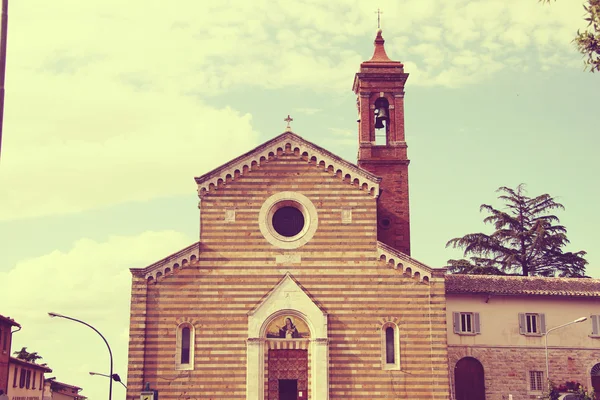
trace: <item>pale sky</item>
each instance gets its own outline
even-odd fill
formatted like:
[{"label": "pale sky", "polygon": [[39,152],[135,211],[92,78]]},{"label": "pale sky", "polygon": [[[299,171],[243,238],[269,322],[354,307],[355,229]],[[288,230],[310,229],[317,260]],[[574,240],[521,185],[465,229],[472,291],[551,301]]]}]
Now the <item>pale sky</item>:
[{"label": "pale sky", "polygon": [[[287,114],[292,115],[294,133],[356,163],[357,136],[355,96],[350,88],[361,61],[371,58],[376,27],[376,9],[380,6],[387,53],[392,59],[404,62],[409,78],[406,87],[406,134],[409,150],[413,257],[435,268],[462,254],[445,248],[447,239],[485,230],[478,205],[488,202],[497,206],[495,188],[527,183],[530,196],[549,192],[567,207],[559,215],[573,244],[568,250],[588,250],[588,274],[600,279],[598,187],[598,99],[600,75],[583,71],[582,59],[571,43],[577,29],[584,27],[582,2],[563,0],[544,6],[536,0],[413,0],[372,2],[341,0],[178,2],[102,0],[18,0],[10,3],[4,128],[0,178],[0,313],[15,318],[24,328],[14,335],[13,351],[23,346],[42,355],[58,380],[85,388],[83,394],[93,400],[107,398],[108,378],[89,376],[88,371],[108,373],[108,356],[103,342],[92,330],[69,321],[48,318],[48,310],[86,320],[104,333],[113,348],[116,372],[126,379],[131,267],[141,268],[198,240],[198,203],[194,178],[283,132]],[[124,389],[115,382],[113,399],[124,398]]]}]

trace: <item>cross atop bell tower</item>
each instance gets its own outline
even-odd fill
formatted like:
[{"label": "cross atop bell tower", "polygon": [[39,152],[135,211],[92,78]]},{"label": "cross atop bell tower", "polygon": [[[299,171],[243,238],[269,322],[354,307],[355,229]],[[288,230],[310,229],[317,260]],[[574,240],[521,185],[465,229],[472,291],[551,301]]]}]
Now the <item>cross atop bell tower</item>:
[{"label": "cross atop bell tower", "polygon": [[374,43],[374,53],[370,60],[361,63],[359,72],[355,75],[353,90],[357,95],[359,139],[358,165],[362,168],[382,177],[381,192],[378,201],[378,240],[410,256],[410,229],[408,185],[408,167],[407,148],[404,129],[404,88],[408,75],[404,71],[402,62],[391,60],[386,53],[381,29],[378,29]]}]

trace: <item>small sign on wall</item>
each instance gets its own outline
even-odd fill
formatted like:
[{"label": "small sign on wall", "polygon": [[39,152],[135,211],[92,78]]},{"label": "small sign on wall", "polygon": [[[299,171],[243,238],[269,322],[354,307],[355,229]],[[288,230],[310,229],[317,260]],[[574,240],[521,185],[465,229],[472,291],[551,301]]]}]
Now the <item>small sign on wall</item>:
[{"label": "small sign on wall", "polygon": [[142,391],[141,393],[140,400],[158,400],[158,391],[154,390],[150,390],[152,391]]},{"label": "small sign on wall", "polygon": [[343,209],[341,213],[341,219],[343,224],[348,224],[352,222],[352,209]]},{"label": "small sign on wall", "polygon": [[225,211],[225,222],[235,222],[235,209],[228,209],[226,210]]}]

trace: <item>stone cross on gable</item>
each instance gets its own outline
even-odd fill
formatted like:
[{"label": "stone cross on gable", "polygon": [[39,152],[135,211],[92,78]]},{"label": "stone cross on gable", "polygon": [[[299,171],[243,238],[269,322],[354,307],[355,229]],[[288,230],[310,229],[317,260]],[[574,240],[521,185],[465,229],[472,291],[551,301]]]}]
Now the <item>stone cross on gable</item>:
[{"label": "stone cross on gable", "polygon": [[292,132],[290,124],[293,120],[293,117],[292,119],[288,113],[287,119],[286,117],[284,120],[286,122],[287,122],[286,132]]}]

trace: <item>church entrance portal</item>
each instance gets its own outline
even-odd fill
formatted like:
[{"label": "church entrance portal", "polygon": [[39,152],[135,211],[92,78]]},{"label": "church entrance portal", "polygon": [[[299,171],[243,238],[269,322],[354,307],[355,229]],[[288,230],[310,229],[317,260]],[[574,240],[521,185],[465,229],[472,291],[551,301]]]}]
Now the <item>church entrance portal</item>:
[{"label": "church entrance portal", "polygon": [[307,399],[308,377],[308,351],[297,349],[269,349],[268,356],[268,400],[298,400]]}]

